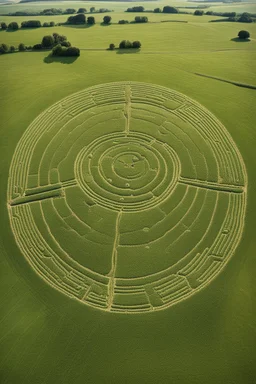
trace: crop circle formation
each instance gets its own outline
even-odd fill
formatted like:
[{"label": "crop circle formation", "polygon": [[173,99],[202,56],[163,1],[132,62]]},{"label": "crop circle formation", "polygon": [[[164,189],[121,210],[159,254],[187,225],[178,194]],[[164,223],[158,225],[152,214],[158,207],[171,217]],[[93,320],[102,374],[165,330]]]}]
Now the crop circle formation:
[{"label": "crop circle formation", "polygon": [[177,92],[157,85],[132,82],[121,82],[98,85],[72,95],[53,105],[36,118],[24,133],[16,148],[10,168],[8,188],[8,209],[12,230],[19,248],[34,270],[49,284],[63,293],[90,306],[111,312],[132,313],[150,312],[166,308],[192,295],[205,286],[221,271],[234,252],[242,236],[245,215],[247,178],[244,164],[238,149],[224,126],[200,104]]}]

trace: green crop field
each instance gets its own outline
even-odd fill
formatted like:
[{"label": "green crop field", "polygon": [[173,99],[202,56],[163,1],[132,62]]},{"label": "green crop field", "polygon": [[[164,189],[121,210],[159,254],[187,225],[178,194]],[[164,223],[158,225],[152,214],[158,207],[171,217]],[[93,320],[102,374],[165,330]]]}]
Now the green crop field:
[{"label": "green crop field", "polygon": [[[80,57],[53,57],[48,50],[20,52],[0,55],[0,109],[1,113],[0,160],[0,253],[1,259],[0,384],[104,383],[151,384],[255,384],[256,307],[255,266],[256,159],[255,155],[256,53],[256,23],[208,22],[221,17],[146,13],[149,23],[117,25],[120,19],[132,21],[137,14],[123,12],[131,3],[42,2],[38,4],[0,5],[0,22],[30,20],[64,22],[68,16],[11,17],[5,14],[19,10],[89,6],[113,8],[111,26],[101,25],[103,14],[95,14],[96,26],[64,26],[19,30],[14,32],[0,31],[0,42],[15,46],[39,44],[44,36],[55,32],[65,35],[72,44],[81,50]],[[107,50],[110,43],[117,45],[124,39],[142,42],[141,50]],[[252,11],[254,3],[222,4],[211,4],[212,10],[238,11],[237,7]],[[250,41],[239,41],[236,37],[241,28],[250,31]],[[166,5],[162,2],[142,3],[147,10]],[[179,1],[180,6],[197,4]]]}]

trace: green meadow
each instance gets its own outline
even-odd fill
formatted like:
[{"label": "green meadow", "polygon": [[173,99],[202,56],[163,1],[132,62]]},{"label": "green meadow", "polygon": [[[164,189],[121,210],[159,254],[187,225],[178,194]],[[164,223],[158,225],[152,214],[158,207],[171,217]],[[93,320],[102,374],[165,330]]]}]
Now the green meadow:
[{"label": "green meadow", "polygon": [[[208,22],[221,17],[146,13],[149,23],[118,25],[120,19],[132,21],[137,14],[123,12],[135,3],[93,2],[38,3],[0,6],[0,13],[50,8],[106,7],[114,10],[110,26],[101,25],[104,14],[95,14],[96,24],[92,26],[63,26],[0,32],[0,43],[33,45],[41,42],[43,36],[57,32],[81,50],[80,57],[54,57],[46,50],[0,55],[0,109],[1,113],[0,160],[0,253],[1,257],[0,380],[3,384],[55,383],[200,384],[254,384],[256,375],[255,366],[255,241],[256,181],[255,174],[256,24]],[[223,4],[211,4],[211,11],[255,11],[255,3]],[[14,17],[0,16],[0,22],[30,20],[64,22],[68,16]],[[124,39],[142,42],[141,50],[107,50],[111,42],[117,46]],[[250,41],[239,41],[236,36],[241,29],[249,30]],[[147,10],[166,5],[162,1],[142,3]],[[176,2],[181,6],[199,3]]]}]

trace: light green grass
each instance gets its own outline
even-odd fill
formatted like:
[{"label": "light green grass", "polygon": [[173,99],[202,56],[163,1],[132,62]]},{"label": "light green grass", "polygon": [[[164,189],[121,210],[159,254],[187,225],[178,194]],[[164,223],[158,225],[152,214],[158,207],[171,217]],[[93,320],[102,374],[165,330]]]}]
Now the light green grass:
[{"label": "light green grass", "polygon": [[[140,40],[142,44],[141,52],[120,54],[107,51],[81,51],[81,56],[73,62],[66,59],[44,62],[49,52],[16,53],[0,57],[1,73],[1,161],[1,230],[1,288],[2,296],[1,307],[4,315],[1,325],[1,371],[3,383],[104,383],[160,383],[200,384],[207,383],[248,384],[254,381],[255,310],[254,257],[255,252],[254,219],[256,206],[254,191],[256,187],[255,176],[255,91],[214,80],[196,76],[195,72],[250,84],[256,84],[256,78],[253,64],[255,60],[255,40],[248,43],[237,43],[231,40],[241,28],[241,24],[205,23],[201,20],[182,25],[178,24],[157,24],[102,27],[98,25],[86,29],[67,27],[46,29],[65,34],[72,43],[82,48],[106,48],[110,42],[118,43],[123,38]],[[222,122],[233,138],[245,162],[248,176],[248,203],[243,238],[236,252],[224,270],[209,286],[189,299],[162,312],[127,316],[103,312],[72,301],[50,287],[34,273],[15,243],[10,227],[6,205],[6,191],[10,164],[16,145],[31,122],[42,112],[61,99],[90,86],[107,82],[127,80],[158,84],[180,92],[197,101],[210,111]],[[16,45],[20,42],[30,45],[39,42],[45,33],[45,29],[0,33],[0,41]],[[145,217],[142,221],[143,228],[152,226],[156,220],[161,220],[161,212],[156,211],[153,217]],[[55,219],[48,208],[49,200],[45,200],[44,209],[53,223]],[[247,25],[253,40],[256,34],[255,25]],[[134,305],[142,303],[143,297],[139,294],[134,298]],[[60,215],[66,216],[65,207],[57,206]],[[134,229],[127,215],[126,229]],[[157,297],[151,292],[152,301],[157,305]],[[223,216],[225,201],[218,214]],[[40,229],[43,234],[46,229],[41,221]],[[123,253],[124,260],[128,269],[127,256]],[[171,206],[167,205],[162,208],[167,212]],[[212,200],[206,205],[212,210]]]}]

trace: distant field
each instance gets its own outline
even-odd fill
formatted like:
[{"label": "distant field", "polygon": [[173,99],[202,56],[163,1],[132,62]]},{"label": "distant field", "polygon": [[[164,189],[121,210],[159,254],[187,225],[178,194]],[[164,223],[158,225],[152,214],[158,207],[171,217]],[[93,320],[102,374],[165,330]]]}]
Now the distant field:
[{"label": "distant field", "polygon": [[[132,20],[136,14],[119,11],[112,12],[113,25],[100,26],[103,15],[95,15],[97,24],[92,27],[66,26],[0,33],[0,42],[16,46],[21,42],[30,45],[39,43],[44,35],[57,31],[82,50],[79,58],[52,58],[47,51],[0,55],[1,111],[0,170],[1,276],[0,281],[2,318],[0,327],[1,349],[0,371],[3,384],[58,383],[70,384],[103,383],[252,384],[255,377],[255,252],[255,166],[255,113],[256,91],[245,86],[256,86],[256,24],[245,25],[252,38],[246,43],[234,39],[245,26],[240,23],[209,23],[209,16],[148,14],[150,22],[144,25],[117,25],[119,19]],[[111,42],[117,45],[122,39],[142,41],[141,51],[106,50]],[[65,21],[67,16],[37,17],[41,21]],[[29,17],[14,17],[18,24]],[[1,16],[0,21],[9,21],[9,16]],[[163,20],[185,21],[168,23]]]}]

